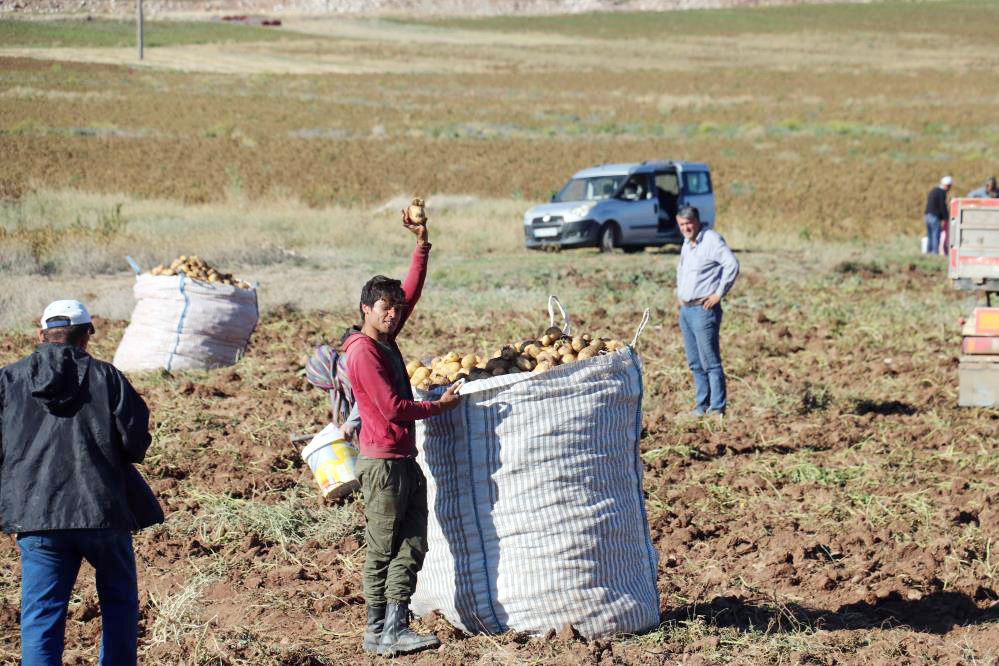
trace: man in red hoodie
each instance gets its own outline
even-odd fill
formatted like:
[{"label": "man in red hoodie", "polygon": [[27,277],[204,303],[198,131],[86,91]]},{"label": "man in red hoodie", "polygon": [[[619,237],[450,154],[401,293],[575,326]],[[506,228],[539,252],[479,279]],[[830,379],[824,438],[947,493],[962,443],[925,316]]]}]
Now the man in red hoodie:
[{"label": "man in red hoodie", "polygon": [[409,602],[428,546],[426,541],[428,510],[425,478],[415,460],[414,421],[439,414],[459,404],[453,385],[436,401],[414,401],[404,361],[395,340],[422,293],[430,249],[426,225],[413,223],[404,209],[402,224],[417,237],[408,273],[403,282],[382,276],[371,278],[362,290],[360,306],[362,325],[347,336],[342,344],[361,423],[356,471],[365,501],[367,553],[364,568],[364,589],[368,610],[363,649],[390,657],[439,646],[437,637],[415,634],[409,627]]}]

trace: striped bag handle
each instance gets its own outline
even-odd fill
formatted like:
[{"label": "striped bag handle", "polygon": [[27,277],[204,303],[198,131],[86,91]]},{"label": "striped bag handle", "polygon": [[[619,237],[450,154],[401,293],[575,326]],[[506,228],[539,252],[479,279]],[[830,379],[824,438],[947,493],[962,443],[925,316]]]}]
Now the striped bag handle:
[{"label": "striped bag handle", "polygon": [[650,319],[650,308],[645,308],[642,319],[631,342],[629,346],[634,347],[637,343],[640,336],[646,327]]},{"label": "striped bag handle", "polygon": [[569,335],[571,330],[567,314],[564,308],[557,297],[554,295],[550,295],[548,305],[548,309],[550,317],[550,326],[555,326],[555,307],[557,306],[562,318],[563,326],[560,327],[564,335]]}]

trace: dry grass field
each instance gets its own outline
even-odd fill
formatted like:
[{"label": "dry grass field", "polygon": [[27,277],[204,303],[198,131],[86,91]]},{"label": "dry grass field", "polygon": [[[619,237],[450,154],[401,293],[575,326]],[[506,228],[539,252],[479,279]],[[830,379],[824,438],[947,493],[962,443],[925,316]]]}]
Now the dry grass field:
[{"label": "dry grass field", "polygon": [[[653,319],[638,346],[645,372],[642,449],[650,530],[659,553],[660,628],[646,634],[596,641],[520,636],[464,636],[438,617],[423,622],[445,640],[440,652],[399,659],[419,664],[993,664],[999,660],[999,563],[999,410],[956,408],[960,318],[975,298],[949,289],[943,263],[917,254],[925,192],[947,172],[962,194],[999,169],[999,7],[987,1],[939,2],[470,20],[288,19],[280,29],[152,23],[146,62],[135,63],[127,26],[97,20],[34,25],[0,20],[0,365],[31,350],[33,320],[56,297],[80,297],[100,316],[94,355],[110,360],[133,305],[124,254],[146,267],[192,252],[259,285],[263,317],[245,358],[230,369],[133,376],[152,409],[154,442],[143,470],[168,511],[167,524],[137,535],[143,664],[379,664],[361,653],[363,533],[359,502],[324,506],[289,436],[319,429],[327,419],[325,398],[303,379],[303,363],[313,344],[336,337],[353,316],[360,287],[372,274],[402,275],[411,238],[398,225],[398,209],[415,193],[429,196],[434,255],[423,299],[401,341],[407,359],[458,349],[488,351],[547,327],[546,296],[558,293],[579,328],[628,340],[646,306]],[[662,157],[705,161],[713,169],[720,229],[739,254],[743,273],[726,302],[722,342],[732,409],[722,422],[689,418],[692,390],[672,303],[676,249],[605,255],[588,250],[546,254],[523,250],[520,214],[586,165]],[[68,663],[95,663],[99,625],[92,571],[84,569],[67,626]],[[11,538],[0,538],[0,663],[16,662],[19,565]]]}]

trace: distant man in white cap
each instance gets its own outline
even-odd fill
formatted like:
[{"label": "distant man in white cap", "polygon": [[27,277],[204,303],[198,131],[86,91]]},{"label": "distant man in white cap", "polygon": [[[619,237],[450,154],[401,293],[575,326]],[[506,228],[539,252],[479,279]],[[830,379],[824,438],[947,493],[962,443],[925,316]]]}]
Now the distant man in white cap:
[{"label": "distant man in white cap", "polygon": [[945,249],[941,247],[941,229],[948,219],[949,214],[947,200],[947,194],[953,184],[953,179],[949,176],[944,176],[938,185],[931,189],[928,195],[924,215],[927,237],[927,242],[925,254],[946,254]]},{"label": "distant man in white cap", "polygon": [[85,351],[94,329],[89,311],[78,300],[59,300],[45,307],[38,334],[40,345],[29,356],[0,370],[0,528],[16,534],[21,558],[21,646],[23,666],[61,665],[68,602],[83,558],[94,566],[102,619],[101,666],[137,664],[138,596],[131,532],[164,519],[152,492],[131,465],[142,461],[150,442],[147,405],[115,367],[93,358]]}]

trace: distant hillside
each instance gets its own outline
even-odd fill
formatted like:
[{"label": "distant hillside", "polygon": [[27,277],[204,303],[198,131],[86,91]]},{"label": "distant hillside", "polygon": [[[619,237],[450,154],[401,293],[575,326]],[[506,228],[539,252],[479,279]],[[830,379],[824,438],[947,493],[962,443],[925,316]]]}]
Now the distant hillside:
[{"label": "distant hillside", "polygon": [[[487,16],[525,14],[560,14],[602,11],[655,11],[702,8],[717,8],[803,4],[826,4],[829,0],[144,0],[144,10],[147,15],[245,13],[286,14],[342,14],[375,15],[383,14]],[[0,14],[40,15],[55,14],[131,15],[135,12],[136,0],[0,0]]]}]

